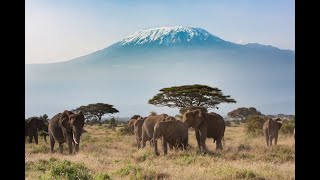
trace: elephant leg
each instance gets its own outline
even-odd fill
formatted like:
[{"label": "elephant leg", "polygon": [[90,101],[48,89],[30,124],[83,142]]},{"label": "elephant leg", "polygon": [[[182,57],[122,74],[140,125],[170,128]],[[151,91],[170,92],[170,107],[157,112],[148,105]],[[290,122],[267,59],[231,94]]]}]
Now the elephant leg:
[{"label": "elephant leg", "polygon": [[28,143],[32,143],[33,136],[34,135],[30,134],[29,135]]},{"label": "elephant leg", "polygon": [[216,141],[216,150],[222,150],[223,146],[222,148],[222,138],[219,137]]},{"label": "elephant leg", "polygon": [[[142,143],[141,141],[142,145],[142,148],[145,148],[147,139],[146,136],[146,134],[144,130],[142,133]],[[150,141],[150,143],[151,143],[151,142]],[[151,147],[151,144],[150,145]]]},{"label": "elephant leg", "polygon": [[272,138],[273,140],[272,136],[269,136],[269,145],[272,146]]},{"label": "elephant leg", "polygon": [[278,135],[279,134],[276,134],[274,140],[275,138],[275,140],[274,144],[277,145]]},{"label": "elephant leg", "polygon": [[199,150],[201,150],[200,136],[199,130],[197,129],[196,128],[195,133],[197,142]]},{"label": "elephant leg", "polygon": [[173,145],[169,143],[169,148],[171,152],[173,149]]},{"label": "elephant leg", "polygon": [[62,153],[63,153],[63,143],[59,143],[59,152]]},{"label": "elephant leg", "polygon": [[55,141],[52,135],[49,135],[50,139],[50,150],[52,154],[54,151],[54,147]]},{"label": "elephant leg", "polygon": [[200,138],[201,148],[201,152],[202,154],[206,154],[207,152],[206,146],[205,143],[207,135],[207,131],[203,129],[203,130],[200,131]]},{"label": "elephant leg", "polygon": [[267,146],[269,146],[269,136],[267,134],[265,135]]},{"label": "elephant leg", "polygon": [[162,144],[164,152],[164,155],[167,155],[167,145],[168,147],[166,139],[163,137],[162,140]]},{"label": "elephant leg", "polygon": [[35,143],[38,144],[38,134],[34,134]]},{"label": "elephant leg", "polygon": [[137,148],[140,149],[140,142],[139,138],[136,138],[137,144]]}]

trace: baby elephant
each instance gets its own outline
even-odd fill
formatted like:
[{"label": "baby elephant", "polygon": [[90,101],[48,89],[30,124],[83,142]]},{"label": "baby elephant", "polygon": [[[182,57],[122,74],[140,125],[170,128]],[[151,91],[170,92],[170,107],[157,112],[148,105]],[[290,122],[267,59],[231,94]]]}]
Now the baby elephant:
[{"label": "baby elephant", "polygon": [[157,141],[158,138],[162,137],[162,144],[164,151],[164,155],[168,154],[167,153],[167,143],[171,146],[176,147],[174,148],[179,148],[182,150],[186,149],[188,145],[188,126],[182,122],[180,121],[164,121],[160,122],[157,122],[154,128],[153,138],[154,142],[154,147],[155,153],[158,157],[161,154],[158,152]]},{"label": "baby elephant", "polygon": [[263,130],[265,135],[267,146],[271,146],[272,144],[272,140],[275,139],[275,145],[277,145],[278,133],[278,132],[282,125],[282,123],[281,119],[272,120],[271,118],[265,122],[263,126]]}]

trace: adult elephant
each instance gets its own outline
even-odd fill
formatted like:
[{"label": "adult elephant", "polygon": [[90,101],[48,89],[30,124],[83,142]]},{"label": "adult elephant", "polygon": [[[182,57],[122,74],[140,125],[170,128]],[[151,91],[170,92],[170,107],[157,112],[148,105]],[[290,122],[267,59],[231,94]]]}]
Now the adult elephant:
[{"label": "adult elephant", "polygon": [[[41,119],[37,117],[31,117],[25,120],[25,137],[28,136],[29,136],[28,142],[31,143],[32,143],[32,139],[34,138],[36,144],[38,144],[38,131],[41,130],[43,130],[47,135],[47,132],[45,131],[47,128],[45,123],[44,120]],[[44,136],[44,140],[46,144],[47,143],[46,138],[46,136]]]},{"label": "adult elephant", "polygon": [[157,122],[154,128],[153,138],[154,142],[154,150],[156,155],[158,156],[160,155],[158,151],[157,143],[157,139],[162,138],[162,146],[164,151],[164,155],[168,154],[167,153],[167,144],[171,145],[169,146],[171,147],[180,148],[181,150],[185,150],[188,145],[188,126],[184,123],[180,121],[163,121],[161,122]]},{"label": "adult elephant", "polygon": [[[145,119],[143,124],[142,127],[142,148],[144,148],[146,144],[146,141],[150,141],[150,146],[153,146],[153,137],[154,127],[157,122],[162,121],[166,121],[175,120],[175,118],[170,116],[166,114],[156,115],[151,114]],[[171,147],[170,148],[171,150]]]},{"label": "adult elephant", "polygon": [[199,109],[195,109],[197,110],[187,111],[183,116],[183,120],[182,120],[188,127],[192,127],[195,129],[195,133],[198,145],[199,148],[202,154],[206,153],[207,151],[205,143],[206,138],[213,138],[216,143],[216,149],[218,150],[222,150],[222,139],[223,139],[226,126],[223,117],[216,113],[211,112],[209,113],[204,112]]},{"label": "adult elephant", "polygon": [[278,118],[275,120],[274,120],[270,118],[264,123],[263,127],[263,131],[266,139],[267,146],[272,146],[272,140],[275,139],[275,145],[277,145],[278,136],[278,132],[280,129],[282,125],[282,122],[280,118]]},{"label": "adult elephant", "polygon": [[51,152],[53,153],[54,151],[54,145],[56,141],[59,145],[59,150],[61,154],[63,151],[63,144],[65,141],[68,145],[69,153],[73,153],[73,143],[75,146],[75,152],[78,152],[79,150],[80,137],[82,133],[84,125],[84,121],[85,119],[83,114],[81,111],[78,113],[74,113],[70,111],[65,110],[64,112],[56,114],[51,120],[49,124],[50,147]]},{"label": "adult elephant", "polygon": [[144,120],[147,118],[138,117],[138,119],[136,119],[133,121],[133,125],[132,125],[134,129],[134,134],[137,142],[137,146],[139,150],[141,148],[142,132],[142,126],[144,122]]}]

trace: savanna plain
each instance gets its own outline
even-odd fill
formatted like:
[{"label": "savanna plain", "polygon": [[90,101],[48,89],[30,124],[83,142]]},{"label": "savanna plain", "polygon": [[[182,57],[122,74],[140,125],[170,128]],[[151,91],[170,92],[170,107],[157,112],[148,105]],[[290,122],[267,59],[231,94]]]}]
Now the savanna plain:
[{"label": "savanna plain", "polygon": [[79,153],[70,155],[68,153],[66,144],[64,144],[64,150],[63,154],[58,153],[58,145],[55,146],[55,153],[50,153],[50,146],[44,142],[42,137],[39,137],[39,144],[29,144],[26,140],[25,147],[25,179],[95,179],[99,180],[106,179],[190,179],[194,180],[223,179],[295,179],[295,151],[294,138],[292,134],[279,134],[278,145],[267,147],[264,136],[251,136],[246,134],[244,124],[240,123],[232,123],[226,128],[222,152],[217,152],[213,139],[207,139],[206,143],[209,153],[204,155],[200,154],[193,129],[189,127],[189,148],[185,151],[172,151],[168,150],[168,155],[164,156],[163,151],[160,145],[161,141],[157,141],[160,152],[160,156],[156,156],[153,149],[149,144],[143,149],[138,149],[134,135],[124,130],[124,127],[119,126],[114,129],[110,129],[106,124],[98,125],[85,125],[84,129],[86,132],[82,134]]}]

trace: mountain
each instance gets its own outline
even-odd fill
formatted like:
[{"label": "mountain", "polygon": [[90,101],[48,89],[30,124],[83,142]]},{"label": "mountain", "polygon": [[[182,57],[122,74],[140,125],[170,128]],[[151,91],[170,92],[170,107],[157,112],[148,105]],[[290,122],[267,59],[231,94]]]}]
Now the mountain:
[{"label": "mountain", "polygon": [[26,116],[44,114],[42,113],[53,114],[65,109],[71,109],[86,104],[98,102],[104,102],[112,104],[120,111],[119,116],[130,116],[134,114],[146,115],[151,111],[164,112],[178,114],[178,109],[160,108],[146,104],[161,88],[175,85],[192,84],[205,84],[219,87],[226,94],[237,100],[238,104],[222,104],[217,112],[224,114],[236,107],[247,106],[253,106],[263,113],[270,114],[284,113],[289,114],[294,114],[295,55],[294,51],[281,49],[268,45],[253,43],[243,45],[226,41],[200,28],[176,26],[140,30],[110,46],[87,55],[63,62],[47,64],[36,64],[26,65]]}]

